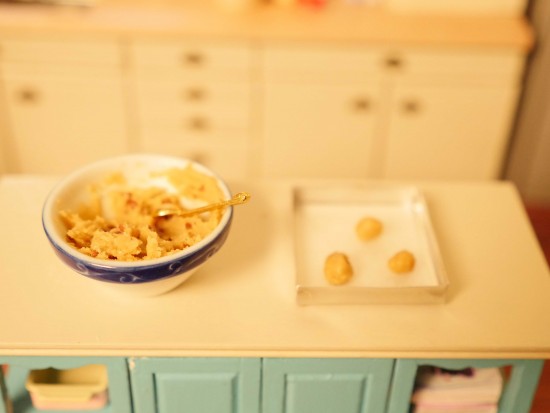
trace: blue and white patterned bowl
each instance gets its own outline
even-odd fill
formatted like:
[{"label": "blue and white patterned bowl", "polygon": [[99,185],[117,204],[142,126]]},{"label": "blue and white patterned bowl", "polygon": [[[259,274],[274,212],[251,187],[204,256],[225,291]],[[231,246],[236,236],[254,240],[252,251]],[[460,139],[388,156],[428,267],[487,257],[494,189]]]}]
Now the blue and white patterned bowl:
[{"label": "blue and white patterned bowl", "polygon": [[44,204],[42,214],[42,223],[47,237],[61,261],[78,273],[126,293],[139,296],[152,296],[164,293],[176,287],[190,276],[222,247],[229,233],[232,219],[232,207],[227,207],[218,225],[213,232],[198,243],[177,253],[156,259],[128,262],[98,259],[79,252],[66,241],[66,229],[59,216],[59,210],[70,209],[74,210],[87,201],[87,188],[89,184],[96,183],[111,173],[122,172],[131,184],[138,182],[142,185],[152,172],[161,172],[173,167],[183,168],[191,163],[197,171],[215,177],[221,190],[228,199],[232,195],[226,183],[210,170],[200,164],[186,159],[157,155],[138,154],[121,156],[100,161],[86,166],[72,173],[60,181],[49,194]]}]

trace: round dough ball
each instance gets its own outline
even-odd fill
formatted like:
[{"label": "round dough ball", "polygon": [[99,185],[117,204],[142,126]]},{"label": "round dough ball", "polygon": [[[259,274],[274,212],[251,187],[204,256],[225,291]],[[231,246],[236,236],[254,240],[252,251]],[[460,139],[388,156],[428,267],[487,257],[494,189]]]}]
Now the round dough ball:
[{"label": "round dough ball", "polygon": [[402,274],[410,272],[414,269],[415,263],[415,257],[411,252],[404,250],[397,252],[388,262],[388,266],[394,273]]},{"label": "round dough ball", "polygon": [[324,274],[326,279],[330,284],[335,285],[342,285],[348,282],[352,278],[353,274],[353,270],[348,258],[345,254],[338,252],[334,252],[327,257],[325,261],[324,270]]},{"label": "round dough ball", "polygon": [[360,240],[367,241],[375,238],[379,236],[383,229],[383,224],[378,219],[371,217],[363,217],[356,225],[356,232],[357,236]]}]

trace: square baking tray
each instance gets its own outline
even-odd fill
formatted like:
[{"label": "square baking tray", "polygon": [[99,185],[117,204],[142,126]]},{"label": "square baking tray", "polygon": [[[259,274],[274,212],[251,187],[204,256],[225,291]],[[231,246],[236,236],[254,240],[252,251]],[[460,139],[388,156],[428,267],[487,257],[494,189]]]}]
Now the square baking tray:
[{"label": "square baking tray", "polygon": [[[443,303],[449,283],[429,216],[426,200],[417,187],[397,184],[376,184],[358,183],[343,185],[321,185],[294,188],[294,230],[297,302],[301,305],[322,304],[414,304]],[[331,286],[324,277],[324,263],[327,256],[334,252],[346,253],[354,271],[352,279],[344,286]],[[364,216],[377,217],[383,224],[383,232],[375,239],[363,242],[355,235],[355,225]],[[412,272],[405,274],[395,274],[388,268],[387,261],[400,250],[408,250],[414,254],[416,263]]]}]

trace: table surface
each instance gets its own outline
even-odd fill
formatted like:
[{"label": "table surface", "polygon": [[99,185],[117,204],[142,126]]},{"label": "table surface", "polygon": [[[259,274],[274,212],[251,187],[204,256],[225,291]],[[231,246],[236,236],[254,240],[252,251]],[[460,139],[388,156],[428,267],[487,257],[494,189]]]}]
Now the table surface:
[{"label": "table surface", "polygon": [[36,32],[61,33],[75,33],[93,35],[140,35],[197,36],[218,39],[230,38],[244,40],[323,41],[370,42],[386,45],[424,46],[493,47],[525,52],[531,50],[534,42],[534,32],[528,21],[522,17],[500,16],[436,15],[393,13],[380,7],[355,7],[349,4],[336,2],[321,10],[309,9],[305,7],[281,7],[258,5],[234,10],[218,6],[225,1],[206,2],[201,0],[165,0],[160,2],[149,0],[103,0],[88,8],[76,7],[0,4],[0,29],[4,34],[11,31],[21,35],[32,35]]},{"label": "table surface", "polygon": [[426,198],[433,226],[450,281],[446,303],[414,305],[327,305],[298,306],[295,301],[295,280],[292,228],[292,182],[231,183],[254,194],[251,203],[236,209],[232,230],[226,244],[216,256],[180,287],[160,297],[138,299],[116,295],[105,285],[78,275],[62,265],[50,247],[41,227],[41,206],[47,194],[56,181],[56,177],[5,176],[0,182],[0,226],[4,235],[0,241],[0,355],[120,355],[132,356],[371,357],[550,358],[550,273],[515,187],[506,182],[450,183],[423,183],[418,186]]}]

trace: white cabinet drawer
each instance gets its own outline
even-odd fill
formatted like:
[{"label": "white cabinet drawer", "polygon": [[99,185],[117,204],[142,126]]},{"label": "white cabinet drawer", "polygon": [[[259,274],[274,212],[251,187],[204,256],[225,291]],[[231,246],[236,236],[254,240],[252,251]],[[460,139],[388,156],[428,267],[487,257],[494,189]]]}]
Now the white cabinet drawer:
[{"label": "white cabinet drawer", "polygon": [[331,48],[327,47],[319,48],[310,46],[298,48],[268,47],[263,54],[264,80],[268,82],[289,81],[328,81],[332,83],[349,82],[361,82],[367,80],[374,74],[378,73],[383,66],[383,54],[378,50],[363,48]]},{"label": "white cabinet drawer", "polygon": [[130,53],[134,67],[138,77],[145,76],[158,78],[159,72],[166,76],[179,76],[188,78],[217,78],[231,80],[250,80],[251,53],[248,47],[242,44],[211,44],[172,41],[154,42],[141,41],[131,44]]},{"label": "white cabinet drawer", "polygon": [[496,50],[462,50],[410,48],[405,49],[356,48],[342,48],[334,49],[326,47],[322,49],[309,46],[302,48],[291,48],[271,47],[266,49],[263,55],[264,73],[264,81],[269,82],[319,82],[342,83],[377,81],[384,75],[396,75],[422,78],[439,77],[447,83],[455,78],[495,81],[515,79],[522,75],[524,58],[519,52]]},{"label": "white cabinet drawer", "polygon": [[145,118],[156,117],[171,117],[178,116],[182,113],[197,112],[215,115],[219,117],[237,120],[244,124],[248,124],[250,117],[251,95],[250,86],[243,84],[234,84],[190,83],[183,81],[169,83],[159,82],[155,83],[142,81],[137,84],[137,100],[139,107],[140,115]]},{"label": "white cabinet drawer", "polygon": [[42,39],[34,38],[30,39],[26,38],[4,38],[0,43],[0,51],[3,62],[24,63],[67,64],[75,64],[119,66],[121,61],[119,45],[116,41],[95,41],[63,39],[64,40]]},{"label": "white cabinet drawer", "polygon": [[443,75],[491,78],[513,77],[518,76],[522,73],[524,59],[521,54],[511,51],[490,51],[486,50],[480,51],[439,50],[432,48],[428,49],[408,49],[404,51],[390,51],[386,53],[386,66],[395,70],[401,75]]},{"label": "white cabinet drawer", "polygon": [[459,0],[453,1],[431,0],[385,0],[385,4],[391,11],[406,12],[437,13],[454,14],[463,14],[511,16],[519,16],[523,15],[527,4],[527,0]]},{"label": "white cabinet drawer", "polygon": [[193,143],[208,142],[213,143],[244,142],[248,139],[249,131],[248,125],[237,119],[217,114],[209,114],[199,111],[182,112],[181,114],[169,116],[161,116],[142,118],[139,122],[141,137],[141,141],[151,141],[158,145],[167,142],[189,142]]}]

